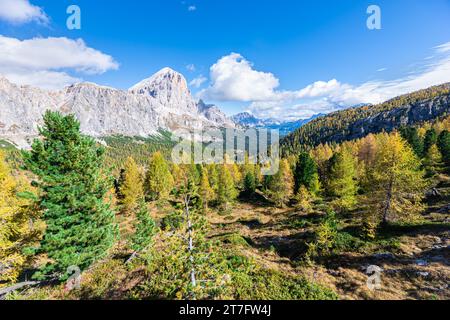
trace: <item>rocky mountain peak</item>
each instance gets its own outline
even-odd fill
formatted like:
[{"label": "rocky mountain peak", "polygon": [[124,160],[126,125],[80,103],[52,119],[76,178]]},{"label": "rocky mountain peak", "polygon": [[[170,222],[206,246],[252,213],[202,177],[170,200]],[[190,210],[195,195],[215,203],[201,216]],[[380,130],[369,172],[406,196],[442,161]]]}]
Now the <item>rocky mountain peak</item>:
[{"label": "rocky mountain peak", "polygon": [[149,96],[157,100],[161,104],[169,108],[181,108],[185,110],[189,110],[192,112],[196,112],[196,104],[192,97],[188,87],[187,82],[184,76],[170,68],[165,67],[150,77],[141,81],[129,89],[129,92],[142,95]]},{"label": "rocky mountain peak", "polygon": [[0,75],[0,138],[15,142],[26,147],[24,140],[37,135],[37,125],[42,124],[42,116],[47,109],[59,111],[65,114],[74,114],[80,122],[83,133],[96,137],[113,135],[140,136],[144,137],[156,134],[159,129],[174,131],[181,129],[193,130],[236,126],[219,108],[214,106],[200,111],[188,88],[186,79],[179,73],[169,68],[164,68],[149,78],[142,81],[127,91],[99,85],[87,82],[78,83],[57,91],[50,91],[32,87],[15,85]]}]

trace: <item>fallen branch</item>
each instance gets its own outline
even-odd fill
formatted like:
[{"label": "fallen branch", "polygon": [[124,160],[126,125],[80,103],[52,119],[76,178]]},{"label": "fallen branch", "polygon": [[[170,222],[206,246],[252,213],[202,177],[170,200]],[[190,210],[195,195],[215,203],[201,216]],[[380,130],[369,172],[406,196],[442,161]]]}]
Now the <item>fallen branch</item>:
[{"label": "fallen branch", "polygon": [[19,283],[7,288],[0,289],[0,300],[1,300],[9,293],[20,289],[26,287],[30,286],[34,286],[38,285],[42,283],[41,281],[28,281],[20,283]]},{"label": "fallen branch", "polygon": [[126,264],[128,264],[137,257],[139,256],[138,252],[133,252],[133,253],[130,257],[125,263]]}]

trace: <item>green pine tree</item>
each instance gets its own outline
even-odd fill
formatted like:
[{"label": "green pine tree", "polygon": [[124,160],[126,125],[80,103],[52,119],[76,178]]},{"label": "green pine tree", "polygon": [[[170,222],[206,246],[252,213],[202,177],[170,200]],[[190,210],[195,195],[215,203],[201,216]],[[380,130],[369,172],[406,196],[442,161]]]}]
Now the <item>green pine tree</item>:
[{"label": "green pine tree", "polygon": [[68,267],[77,266],[82,270],[87,268],[95,261],[105,256],[113,244],[117,233],[117,227],[114,221],[114,213],[110,208],[110,204],[105,201],[105,195],[108,191],[110,180],[102,174],[101,169],[104,149],[96,145],[94,140],[80,134],[80,125],[73,115],[63,116],[59,113],[47,111],[44,117],[44,126],[39,130],[42,139],[34,141],[31,152],[24,152],[25,166],[39,178],[37,184],[41,190],[38,205],[44,212],[43,217],[47,226],[45,234],[38,252],[45,253],[51,261],[36,276],[42,276],[46,274],[58,274],[62,280],[66,278]]},{"label": "green pine tree", "polygon": [[405,139],[409,144],[413,150],[416,155],[420,158],[423,155],[424,151],[424,146],[423,141],[419,136],[417,128],[413,127],[404,127],[400,129],[400,133],[403,139]]},{"label": "green pine tree", "polygon": [[244,193],[248,196],[250,196],[254,194],[256,190],[256,182],[255,177],[253,171],[248,171],[245,175],[243,184],[244,186]]},{"label": "green pine tree", "polygon": [[296,165],[294,174],[295,186],[294,192],[298,193],[301,187],[301,186],[305,186],[310,193],[315,194],[319,191],[319,178],[317,165],[313,159],[311,158],[310,154],[306,152],[302,152],[299,157]]},{"label": "green pine tree", "polygon": [[425,135],[424,140],[423,157],[426,157],[431,147],[437,143],[438,136],[437,135],[436,130],[432,128],[432,129],[427,130]]},{"label": "green pine tree", "polygon": [[137,252],[144,250],[148,248],[152,242],[153,237],[155,233],[155,222],[151,217],[149,213],[145,202],[143,197],[139,203],[139,209],[136,213],[135,232],[132,238],[132,248]]},{"label": "green pine tree", "polygon": [[448,172],[450,172],[450,132],[446,130],[442,131],[438,138],[438,142],[437,144],[447,171]]}]

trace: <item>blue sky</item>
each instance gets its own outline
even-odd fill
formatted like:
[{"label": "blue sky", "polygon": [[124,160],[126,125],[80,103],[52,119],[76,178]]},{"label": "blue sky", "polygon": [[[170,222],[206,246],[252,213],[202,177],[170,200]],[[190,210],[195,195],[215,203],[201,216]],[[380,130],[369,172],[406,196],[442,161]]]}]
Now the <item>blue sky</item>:
[{"label": "blue sky", "polygon": [[[249,110],[261,117],[295,118],[306,117],[319,112],[327,112],[361,102],[376,103],[396,95],[450,80],[450,0],[382,0],[369,1],[341,0],[337,1],[263,0],[197,0],[185,1],[171,0],[129,1],[85,0],[0,0],[0,72],[15,82],[52,87],[56,87],[82,80],[123,89],[128,88],[162,68],[168,66],[184,74],[196,96],[218,104],[229,114]],[[382,30],[369,30],[366,26],[367,6],[377,4],[381,10]],[[66,26],[67,6],[77,4],[81,10],[81,30],[68,30]],[[39,55],[36,64],[13,61],[5,53],[34,38],[44,40],[38,43],[30,42],[21,51],[27,60]],[[15,8],[21,2],[25,7]],[[65,61],[58,53],[67,56]]]}]

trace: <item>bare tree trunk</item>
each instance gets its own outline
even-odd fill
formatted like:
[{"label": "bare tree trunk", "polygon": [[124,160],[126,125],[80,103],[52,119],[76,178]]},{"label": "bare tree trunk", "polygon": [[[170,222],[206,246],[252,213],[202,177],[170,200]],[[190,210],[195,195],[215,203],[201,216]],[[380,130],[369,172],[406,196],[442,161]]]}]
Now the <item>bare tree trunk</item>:
[{"label": "bare tree trunk", "polygon": [[385,226],[387,225],[388,221],[387,219],[391,208],[392,202],[392,193],[393,183],[392,178],[389,183],[389,185],[386,191],[387,192],[387,196],[386,203],[384,209],[383,216],[382,225]]},{"label": "bare tree trunk", "polygon": [[188,250],[190,254],[191,268],[191,284],[193,288],[195,288],[197,284],[195,272],[195,270],[193,252],[194,248],[193,241],[193,237],[192,222],[190,218],[189,204],[190,202],[190,195],[185,195],[185,200],[184,198],[185,206],[185,213],[188,226]]},{"label": "bare tree trunk", "polygon": [[28,282],[24,282],[13,285],[13,286],[1,289],[0,290],[0,300],[7,294],[11,292],[15,291],[28,286],[34,286],[39,284],[42,282],[34,281],[26,281]]}]

